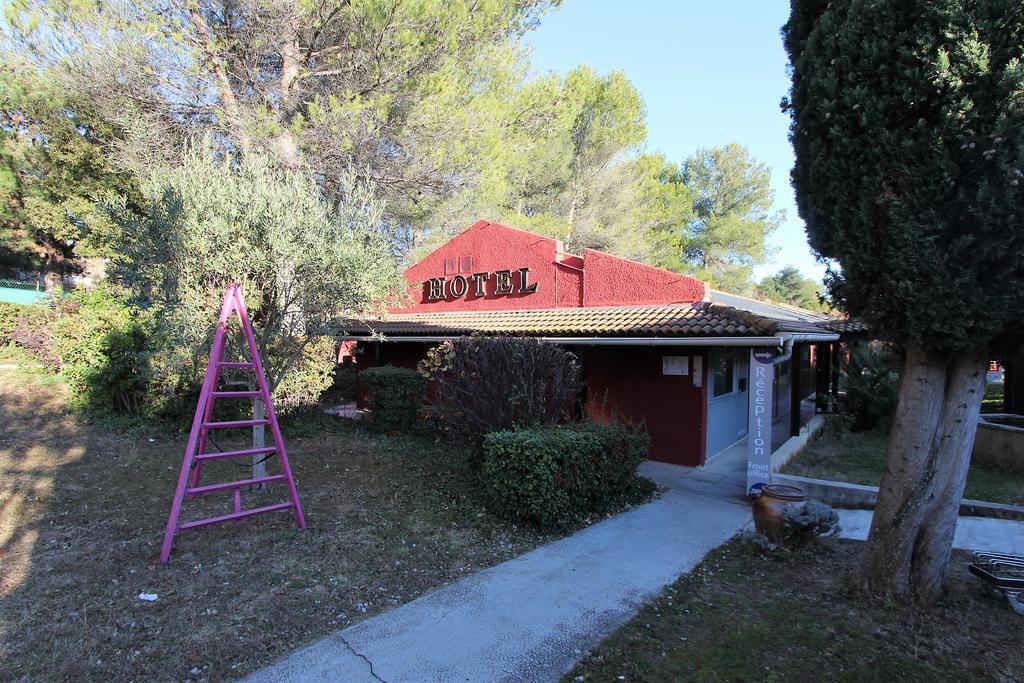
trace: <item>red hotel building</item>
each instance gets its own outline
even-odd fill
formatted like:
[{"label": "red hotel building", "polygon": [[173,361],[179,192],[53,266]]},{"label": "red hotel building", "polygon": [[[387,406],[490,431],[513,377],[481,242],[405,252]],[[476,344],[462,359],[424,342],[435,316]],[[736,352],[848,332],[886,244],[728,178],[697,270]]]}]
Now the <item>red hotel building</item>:
[{"label": "red hotel building", "polygon": [[449,338],[473,334],[522,335],[570,347],[582,362],[586,387],[584,404],[588,419],[605,422],[615,415],[631,421],[644,421],[651,437],[651,459],[694,467],[746,437],[748,426],[748,377],[752,350],[770,351],[776,361],[771,416],[789,422],[789,433],[795,434],[813,411],[813,394],[835,393],[837,383],[834,359],[841,336],[853,330],[851,323],[795,307],[771,304],[714,290],[700,280],[586,248],[582,256],[566,253],[560,240],[481,220],[405,271],[412,303],[381,320],[353,326],[345,339],[359,341],[359,365],[415,366],[429,347]]}]

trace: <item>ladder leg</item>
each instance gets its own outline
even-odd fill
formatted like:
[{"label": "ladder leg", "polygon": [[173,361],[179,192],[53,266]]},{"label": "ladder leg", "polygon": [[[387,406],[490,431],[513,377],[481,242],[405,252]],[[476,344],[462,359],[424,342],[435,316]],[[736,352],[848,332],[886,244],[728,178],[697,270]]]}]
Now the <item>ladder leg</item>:
[{"label": "ladder leg", "polygon": [[252,361],[255,366],[255,372],[260,390],[263,396],[267,417],[270,421],[270,425],[287,486],[291,503],[295,514],[297,526],[302,529],[306,528],[306,523],[281,433],[275,409],[272,401],[249,317],[240,292],[237,289],[235,293],[237,310],[239,314]]},{"label": "ladder leg", "polygon": [[192,460],[187,447],[184,458],[165,532],[161,549],[160,560],[161,564],[167,564],[173,543],[173,538],[176,531],[189,473],[189,466]]},{"label": "ladder leg", "polygon": [[[221,323],[215,336],[211,351],[211,361],[215,366],[214,377],[206,397],[203,420],[204,424],[210,422],[214,406],[213,393],[216,389],[220,376],[220,371],[216,364],[223,360],[224,349],[226,344],[226,321],[231,312],[229,308],[226,316],[224,309],[228,307],[233,307],[233,297],[230,302],[226,301],[222,308]],[[197,487],[200,481],[202,462],[195,462],[191,477],[191,487]],[[201,429],[197,453],[202,454],[206,453],[208,434],[207,429]],[[204,402],[200,396],[200,403]],[[191,500],[195,496],[189,496]]]},{"label": "ladder leg", "polygon": [[178,529],[178,522],[185,493],[188,483],[201,429],[201,425],[207,402],[211,400],[210,394],[215,386],[218,373],[218,352],[222,353],[227,320],[231,310],[234,289],[229,287],[223,301],[220,318],[203,383],[199,400],[197,404],[189,439],[186,447],[170,513],[168,519],[160,554],[160,563],[165,564],[168,560],[172,548],[174,536]]}]

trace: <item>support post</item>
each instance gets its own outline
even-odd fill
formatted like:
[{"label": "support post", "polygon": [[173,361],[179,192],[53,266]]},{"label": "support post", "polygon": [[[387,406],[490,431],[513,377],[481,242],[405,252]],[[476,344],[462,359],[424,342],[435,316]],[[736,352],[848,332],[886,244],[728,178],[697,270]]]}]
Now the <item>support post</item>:
[{"label": "support post", "polygon": [[831,365],[832,357],[830,343],[818,343],[815,348],[815,413],[829,412],[831,388]]},{"label": "support post", "polygon": [[830,390],[837,413],[838,411],[838,404],[839,388],[841,368],[841,342],[833,342],[830,344],[831,352],[831,373]]},{"label": "support post", "polygon": [[1006,354],[1003,362],[1004,370],[1004,400],[1003,413],[1024,414],[1024,346]]},{"label": "support post", "polygon": [[793,351],[790,361],[791,394],[790,421],[790,436],[798,436],[800,432],[802,393],[802,353],[804,347],[796,346]]}]

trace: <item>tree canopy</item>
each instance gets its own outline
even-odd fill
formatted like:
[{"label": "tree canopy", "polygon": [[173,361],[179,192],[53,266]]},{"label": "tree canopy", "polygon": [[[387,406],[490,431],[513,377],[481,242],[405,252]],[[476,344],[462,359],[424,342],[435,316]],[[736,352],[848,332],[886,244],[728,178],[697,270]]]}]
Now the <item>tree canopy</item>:
[{"label": "tree canopy", "polygon": [[117,196],[127,197],[129,206],[138,195],[133,177],[114,168],[105,155],[104,145],[114,134],[110,127],[84,109],[72,109],[67,95],[55,81],[14,61],[0,67],[0,244],[0,265],[27,270],[37,269],[46,272],[48,288],[60,284],[62,276],[81,267],[76,257],[106,255],[105,239],[109,230],[109,220],[101,204]]},{"label": "tree canopy", "polygon": [[774,275],[763,278],[757,287],[758,293],[773,301],[785,303],[812,310],[826,310],[826,306],[821,300],[820,295],[822,287],[821,283],[803,276],[798,269],[792,266],[785,266]]},{"label": "tree canopy", "polygon": [[832,299],[853,315],[867,319],[877,331],[903,343],[911,341],[939,351],[985,349],[1020,327],[1024,298],[1024,237],[1024,87],[1022,5],[1012,0],[988,0],[968,4],[945,0],[919,8],[899,3],[868,5],[862,2],[796,1],[784,35],[795,73],[792,95],[786,106],[793,114],[791,137],[797,156],[792,178],[812,249],[842,266],[832,270],[829,287]]},{"label": "tree canopy", "polygon": [[480,218],[498,220],[563,239],[571,251],[591,247],[713,280],[719,286],[747,290],[752,267],[765,259],[764,238],[776,225],[767,170],[738,145],[702,152],[678,163],[646,150],[646,114],[641,96],[623,72],[601,74],[584,65],[566,73],[535,74],[521,38],[558,0],[345,1],[301,3],[153,0],[93,5],[56,0],[16,0],[8,5],[4,44],[65,91],[72,110],[85,109],[118,132],[102,145],[114,167],[140,176],[179,163],[182,146],[203,138],[228,155],[272,148],[280,164],[312,174],[328,202],[344,202],[340,177],[351,168],[383,202],[383,220],[400,258],[415,259]]},{"label": "tree canopy", "polygon": [[209,149],[192,148],[179,165],[153,173],[143,184],[146,201],[143,213],[116,211],[117,247],[110,269],[111,277],[143,303],[162,311],[162,330],[172,342],[163,350],[172,374],[181,366],[199,368],[225,287],[240,282],[258,332],[257,340],[271,390],[275,390],[312,340],[335,333],[342,318],[375,315],[401,285],[389,244],[380,230],[381,204],[353,173],[338,176],[345,189],[346,202],[330,206],[323,202],[318,185],[304,173],[281,168],[272,154],[250,152],[238,160],[217,158]]}]

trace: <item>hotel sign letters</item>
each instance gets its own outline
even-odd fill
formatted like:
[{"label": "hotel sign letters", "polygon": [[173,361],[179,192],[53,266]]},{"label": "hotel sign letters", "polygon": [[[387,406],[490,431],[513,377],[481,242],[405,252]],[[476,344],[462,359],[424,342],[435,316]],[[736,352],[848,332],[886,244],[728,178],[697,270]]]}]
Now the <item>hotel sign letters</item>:
[{"label": "hotel sign letters", "polygon": [[771,469],[770,460],[771,456],[774,367],[773,361],[774,355],[770,349],[751,349],[749,366],[750,376],[748,398],[748,447],[747,490],[749,495],[758,495],[762,487],[770,482]]},{"label": "hotel sign letters", "polygon": [[[455,275],[449,278],[439,277],[427,279],[425,287],[427,301],[437,301],[466,296],[472,290],[473,297],[483,297],[489,294],[500,296],[514,294],[530,294],[538,291],[538,283],[529,283],[529,267],[525,267],[515,270],[508,269],[489,272],[479,272],[468,275]],[[489,288],[486,283],[493,280],[493,286]]]}]

